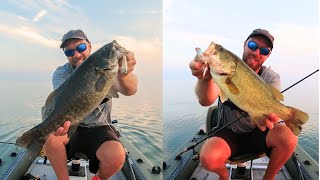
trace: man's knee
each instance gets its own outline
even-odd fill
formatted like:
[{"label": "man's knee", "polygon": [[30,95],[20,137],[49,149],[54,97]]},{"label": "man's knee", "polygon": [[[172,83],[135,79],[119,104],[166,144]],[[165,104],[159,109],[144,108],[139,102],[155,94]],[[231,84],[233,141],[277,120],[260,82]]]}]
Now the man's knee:
[{"label": "man's knee", "polygon": [[200,161],[204,168],[210,171],[216,172],[218,170],[222,168],[225,168],[225,163],[231,154],[231,150],[227,143],[223,140],[224,139],[214,137],[207,140],[201,149],[200,154]]},{"label": "man's knee", "polygon": [[114,141],[109,141],[104,143],[97,149],[96,155],[99,161],[100,161],[99,166],[99,173],[101,176],[105,176],[109,177],[119,171],[122,167],[125,161],[125,154],[124,149],[120,142]]},{"label": "man's knee", "polygon": [[283,148],[289,150],[293,150],[296,146],[298,141],[298,137],[292,133],[290,129],[287,126],[283,125],[277,125],[271,130],[267,137],[267,144],[272,147],[276,147]]},{"label": "man's knee", "polygon": [[220,169],[225,167],[225,164],[226,160],[219,157],[215,155],[213,154],[215,153],[210,153],[212,154],[203,154],[205,155],[200,154],[200,161],[202,165],[205,169],[209,171],[214,172],[218,171]]}]

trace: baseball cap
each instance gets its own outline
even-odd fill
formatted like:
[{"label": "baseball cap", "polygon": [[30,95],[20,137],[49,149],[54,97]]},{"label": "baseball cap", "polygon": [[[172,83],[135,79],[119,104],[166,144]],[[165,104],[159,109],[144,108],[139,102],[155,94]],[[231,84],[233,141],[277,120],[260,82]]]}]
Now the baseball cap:
[{"label": "baseball cap", "polygon": [[61,42],[60,48],[64,48],[66,45],[66,41],[70,39],[79,39],[88,40],[87,36],[85,34],[82,30],[78,29],[76,30],[71,30],[67,32],[67,33],[63,35],[62,40],[62,44]]},{"label": "baseball cap", "polygon": [[266,37],[267,40],[269,40],[269,43],[271,47],[271,49],[273,48],[274,38],[269,32],[269,31],[262,29],[258,29],[260,28],[256,29],[248,36],[247,40],[251,37],[258,35],[262,35],[262,36]]}]

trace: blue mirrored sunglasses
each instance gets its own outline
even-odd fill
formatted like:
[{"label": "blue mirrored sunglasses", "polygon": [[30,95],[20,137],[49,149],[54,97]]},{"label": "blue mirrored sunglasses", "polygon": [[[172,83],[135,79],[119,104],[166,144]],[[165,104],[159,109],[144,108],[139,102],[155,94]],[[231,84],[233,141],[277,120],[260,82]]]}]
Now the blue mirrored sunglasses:
[{"label": "blue mirrored sunglasses", "polygon": [[84,43],[80,44],[75,48],[77,49],[65,49],[64,52],[67,57],[71,57],[74,56],[75,52],[76,51],[80,53],[86,50],[87,48],[86,44]]},{"label": "blue mirrored sunglasses", "polygon": [[269,54],[271,50],[265,47],[259,47],[256,42],[252,41],[250,41],[247,43],[247,47],[254,51],[256,51],[258,49],[260,50],[260,54],[263,55],[267,55]]}]

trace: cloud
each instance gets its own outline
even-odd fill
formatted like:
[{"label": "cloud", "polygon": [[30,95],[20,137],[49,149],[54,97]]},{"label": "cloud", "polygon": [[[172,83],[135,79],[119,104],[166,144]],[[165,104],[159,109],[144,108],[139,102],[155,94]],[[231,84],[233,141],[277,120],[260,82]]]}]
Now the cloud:
[{"label": "cloud", "polygon": [[36,22],[42,19],[47,13],[47,11],[45,10],[40,10],[42,11],[38,12],[36,16],[35,15],[32,21],[35,22]]},{"label": "cloud", "polygon": [[120,9],[112,12],[115,14],[120,15],[140,15],[138,14],[143,15],[152,15],[161,14],[162,12],[162,10],[151,10],[153,9],[149,10],[128,10]]},{"label": "cloud", "polygon": [[273,51],[278,51],[284,54],[292,55],[293,56],[310,54],[311,53],[315,54],[314,53],[318,52],[319,44],[320,46],[319,32],[319,28],[315,26],[316,27],[309,27],[296,24],[289,24],[285,23],[283,24],[277,23],[271,28],[269,29],[274,29],[270,32],[275,36],[275,41],[274,46],[276,47]]},{"label": "cloud", "polygon": [[165,37],[171,39],[169,40],[184,42],[188,42],[197,45],[202,44],[207,45],[212,41],[219,43],[223,42],[224,44],[229,43],[234,41],[232,39],[225,36],[212,33],[195,32],[183,30],[175,29],[167,30],[165,30],[164,33]]},{"label": "cloud", "polygon": [[15,39],[16,39],[29,42],[29,43],[38,44],[48,47],[53,48],[58,48],[59,46],[60,41],[50,39],[44,36],[40,33],[39,34],[38,30],[27,26],[12,26],[4,24],[0,24],[0,32],[4,33]]},{"label": "cloud", "polygon": [[[162,49],[162,44],[161,39],[157,38],[145,39],[138,39],[133,37],[127,36],[116,35],[110,38],[109,37],[110,41],[115,40],[122,46],[126,48],[128,50],[134,52],[136,57],[140,57],[139,58],[148,60],[153,59],[157,59],[161,61]],[[104,45],[106,43],[95,43],[97,44],[93,44],[93,51],[95,51]]]}]

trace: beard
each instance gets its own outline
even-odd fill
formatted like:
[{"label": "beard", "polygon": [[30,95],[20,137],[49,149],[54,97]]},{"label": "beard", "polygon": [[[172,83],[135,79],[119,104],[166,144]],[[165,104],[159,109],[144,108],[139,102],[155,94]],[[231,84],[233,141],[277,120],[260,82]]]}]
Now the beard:
[{"label": "beard", "polygon": [[244,58],[242,58],[245,63],[254,71],[258,71],[261,67],[263,63],[264,62],[260,60],[256,55],[252,54],[245,54],[244,52],[243,57]]}]

